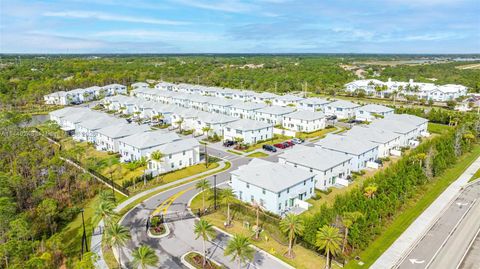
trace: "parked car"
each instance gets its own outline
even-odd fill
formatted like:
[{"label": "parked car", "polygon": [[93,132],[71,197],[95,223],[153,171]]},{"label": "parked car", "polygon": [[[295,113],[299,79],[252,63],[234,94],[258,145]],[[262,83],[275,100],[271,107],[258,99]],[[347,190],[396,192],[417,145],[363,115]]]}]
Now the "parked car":
[{"label": "parked car", "polygon": [[223,146],[226,147],[230,147],[234,145],[235,143],[235,141],[226,140],[225,142],[224,140]]},{"label": "parked car", "polygon": [[300,144],[304,143],[304,140],[299,138],[293,138],[291,141],[295,144]]},{"label": "parked car", "polygon": [[335,115],[330,115],[332,116],[328,116],[326,119],[330,121],[338,119],[337,118],[337,116]]},{"label": "parked car", "polygon": [[274,146],[266,144],[262,146],[263,150],[273,152],[277,152],[277,150]]},{"label": "parked car", "polygon": [[272,145],[277,148],[284,149],[288,147],[283,143],[279,143]]},{"label": "parked car", "polygon": [[285,143],[289,146],[287,147],[291,147],[295,145],[295,143],[293,141],[289,140],[285,142],[283,143]]}]

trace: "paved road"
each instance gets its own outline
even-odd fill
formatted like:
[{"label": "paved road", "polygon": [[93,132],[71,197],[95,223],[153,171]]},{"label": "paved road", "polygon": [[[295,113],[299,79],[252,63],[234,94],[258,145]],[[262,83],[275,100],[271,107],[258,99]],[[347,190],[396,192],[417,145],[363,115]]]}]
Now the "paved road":
[{"label": "paved road", "polygon": [[[435,225],[438,219],[442,217],[444,213],[452,204],[468,181],[480,167],[480,156],[460,175],[458,179],[454,182],[427,208],[402,234],[375,262],[371,267],[373,269],[397,268],[401,262],[406,267],[405,261],[412,263],[409,259],[419,259],[414,261],[420,267],[423,263],[423,268],[430,261],[428,256],[422,257],[421,255],[415,256],[411,256],[407,259],[404,258],[409,255],[412,248],[415,248],[416,244],[421,240],[432,237],[427,234],[434,228],[444,231],[441,224]],[[464,206],[461,208],[452,208],[450,214],[458,219],[458,214],[463,214],[461,210],[465,210]],[[426,245],[426,248],[432,249],[438,242],[432,242],[432,245]],[[452,223],[447,222],[449,226]]]},{"label": "paved road", "polygon": [[467,254],[462,262],[460,266],[460,269],[478,269],[480,262],[480,235],[479,233],[474,241]]},{"label": "paved road", "polygon": [[480,201],[476,201],[480,196],[480,182],[466,188],[449,206],[431,228],[406,257],[398,268],[406,269],[429,268],[456,268],[460,263],[462,258],[469,248],[469,244],[475,237],[476,233],[480,227],[480,222],[476,221],[480,215]]},{"label": "paved road", "polygon": [[[130,267],[127,261],[131,259],[131,250],[137,247],[141,244],[147,244],[155,249],[160,259],[159,268],[184,268],[180,260],[181,255],[189,251],[202,251],[202,243],[201,239],[195,240],[195,236],[193,232],[193,227],[195,220],[192,216],[188,214],[187,205],[189,201],[198,191],[194,189],[195,181],[167,191],[152,197],[143,202],[126,214],[121,222],[122,225],[129,227],[132,235],[132,239],[128,245],[120,251],[121,259],[125,267]],[[169,206],[168,211],[176,213],[184,217],[184,219],[172,222],[168,224],[171,231],[167,237],[161,238],[151,238],[146,235],[146,220],[153,210],[157,207],[164,201],[181,192],[183,193]],[[228,258],[223,255],[223,248],[228,240],[228,236],[221,234],[211,242],[207,243],[208,252],[210,257],[230,268],[238,266]],[[235,169],[240,165],[248,163],[250,159],[217,150],[209,148],[209,154],[229,159],[233,166],[229,170],[217,174],[217,184],[221,184],[229,180],[230,176],[229,171]],[[248,268],[290,268],[287,265],[262,252],[256,251],[254,262],[250,263]],[[209,178],[213,186],[213,176]]]}]

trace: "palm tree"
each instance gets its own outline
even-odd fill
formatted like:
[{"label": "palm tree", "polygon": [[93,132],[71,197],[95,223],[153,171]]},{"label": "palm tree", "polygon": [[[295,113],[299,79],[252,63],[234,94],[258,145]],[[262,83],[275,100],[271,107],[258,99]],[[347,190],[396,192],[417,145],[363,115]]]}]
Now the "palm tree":
[{"label": "palm tree", "polygon": [[257,240],[259,239],[260,231],[259,221],[259,217],[261,206],[257,202],[253,202],[252,205],[252,206],[255,210],[256,214],[256,222],[255,239]]},{"label": "palm tree", "polygon": [[264,101],[267,106],[271,106],[272,105],[272,101],[270,100],[266,100]]},{"label": "palm tree", "polygon": [[117,214],[114,209],[115,209],[115,204],[111,202],[100,202],[97,206],[94,213],[94,219],[95,221],[99,221],[103,219],[105,224],[108,225],[114,220],[117,215]]},{"label": "palm tree", "polygon": [[368,198],[370,199],[375,197],[375,193],[377,192],[378,187],[375,185],[371,185],[366,187],[365,187],[364,191],[364,195]]},{"label": "palm tree", "polygon": [[184,121],[183,118],[180,118],[175,122],[178,126],[180,134],[182,131],[182,125]]},{"label": "palm tree", "polygon": [[293,249],[293,244],[295,237],[303,234],[303,232],[304,228],[302,219],[297,215],[293,214],[287,214],[285,218],[280,221],[280,228],[283,233],[287,234],[289,239],[288,256],[289,258],[293,258],[292,247]]},{"label": "palm tree", "polygon": [[153,266],[152,267],[156,266],[158,262],[158,258],[154,250],[150,247],[146,245],[144,245],[137,248],[135,249],[132,254],[133,258],[133,264],[134,268],[138,268],[145,269],[149,266]]},{"label": "palm tree", "polygon": [[[162,160],[164,156],[164,155],[161,151],[157,150],[153,152],[150,155],[150,159],[156,162],[156,166],[157,166],[161,165],[159,164]],[[158,168],[160,167],[157,167],[157,170],[159,170]]]},{"label": "palm tree", "polygon": [[226,189],[221,192],[221,199],[222,203],[227,205],[227,226],[230,226],[231,222],[230,211],[230,206],[231,204],[236,202],[236,197],[232,189]]},{"label": "palm tree", "polygon": [[326,264],[325,268],[328,269],[330,268],[330,254],[334,255],[338,254],[340,250],[340,246],[342,239],[338,228],[329,225],[325,225],[321,228],[320,228],[316,235],[316,245],[319,250],[323,250],[326,256]]},{"label": "palm tree", "polygon": [[205,209],[205,191],[210,188],[210,183],[207,179],[203,179],[199,181],[198,181],[195,186],[198,191],[199,189],[202,193],[202,207],[204,211]]},{"label": "palm tree", "polygon": [[206,134],[208,138],[208,136],[209,132],[213,129],[209,126],[206,126],[202,128],[202,133],[203,131],[204,135]]},{"label": "palm tree", "polygon": [[345,228],[343,241],[342,246],[342,252],[344,252],[346,247],[349,229],[359,218],[363,217],[363,214],[360,212],[356,211],[354,212],[345,212],[342,218],[342,221]]},{"label": "palm tree", "polygon": [[197,238],[202,237],[203,241],[203,266],[205,266],[206,262],[206,241],[216,236],[216,234],[213,228],[213,225],[207,221],[202,219],[201,219],[195,224],[194,231],[195,235],[196,233],[196,238],[194,239],[199,239]]},{"label": "palm tree", "polygon": [[255,251],[250,246],[250,242],[249,238],[242,235],[236,235],[232,236],[234,237],[228,242],[225,250],[224,255],[228,256],[232,256],[232,261],[238,260],[238,268],[240,269],[242,267],[242,263],[246,263],[253,260]]},{"label": "palm tree", "polygon": [[129,230],[125,227],[117,223],[110,225],[106,227],[105,233],[105,237],[107,245],[111,248],[116,247],[118,252],[119,262],[120,267],[122,266],[121,259],[121,255],[120,251],[121,247],[125,246],[127,241],[131,238],[131,236]]}]

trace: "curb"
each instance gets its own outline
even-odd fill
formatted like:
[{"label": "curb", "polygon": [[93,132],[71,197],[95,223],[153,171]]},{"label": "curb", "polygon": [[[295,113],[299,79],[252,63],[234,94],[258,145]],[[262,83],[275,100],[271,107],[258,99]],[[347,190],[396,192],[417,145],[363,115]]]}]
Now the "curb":
[{"label": "curb", "polygon": [[148,229],[147,234],[147,236],[153,238],[157,238],[157,239],[165,237],[169,235],[170,233],[170,229],[168,225],[168,223],[163,223],[163,224],[165,228],[165,232],[163,234],[159,235],[153,235],[150,230],[151,229]]},{"label": "curb", "polygon": [[[196,267],[192,265],[188,262],[186,260],[186,256],[190,253],[196,253],[200,255],[203,255],[199,252],[195,251],[189,251],[181,256],[181,260],[182,264],[183,264],[190,269],[197,269]],[[216,261],[212,259],[207,257],[208,261],[209,260],[219,267],[222,267],[222,265]]]}]

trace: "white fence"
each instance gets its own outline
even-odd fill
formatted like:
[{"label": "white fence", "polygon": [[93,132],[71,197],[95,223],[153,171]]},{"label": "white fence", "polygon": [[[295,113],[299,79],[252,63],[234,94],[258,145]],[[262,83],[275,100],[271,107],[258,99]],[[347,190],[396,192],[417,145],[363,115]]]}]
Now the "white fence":
[{"label": "white fence", "polygon": [[296,136],[296,132],[294,131],[282,129],[277,128],[273,128],[273,133],[276,134],[287,136],[294,137]]}]

